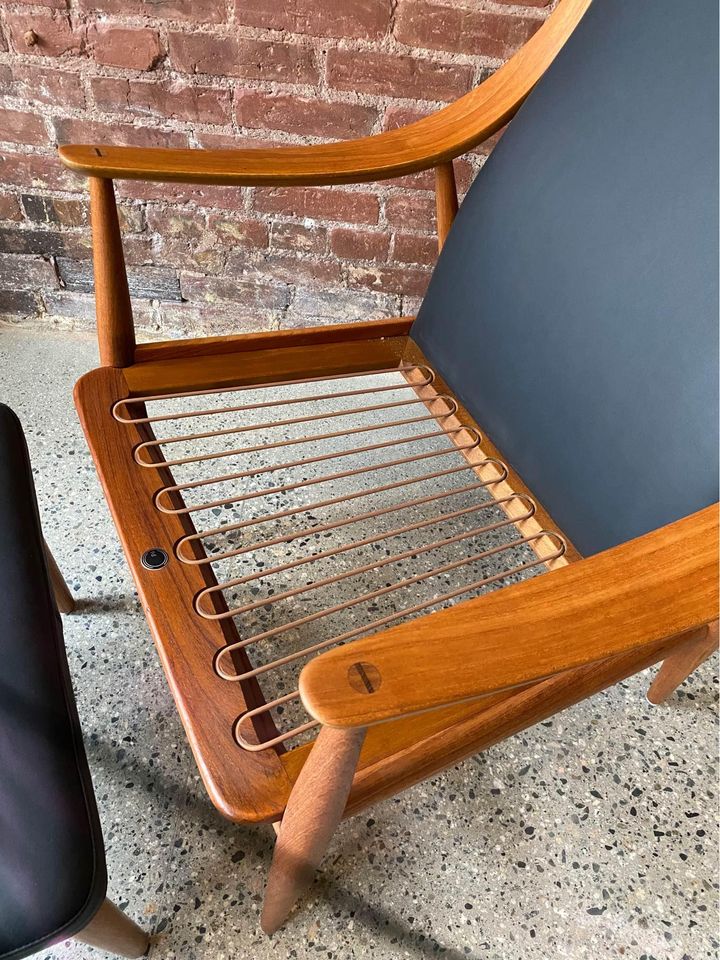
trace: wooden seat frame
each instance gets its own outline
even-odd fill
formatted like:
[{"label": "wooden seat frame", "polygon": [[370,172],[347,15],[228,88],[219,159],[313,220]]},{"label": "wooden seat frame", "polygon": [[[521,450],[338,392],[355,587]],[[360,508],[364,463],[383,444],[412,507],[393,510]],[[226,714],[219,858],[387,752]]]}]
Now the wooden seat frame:
[{"label": "wooden seat frame", "polygon": [[[236,821],[281,822],[263,915],[264,930],[277,930],[309,880],[340,820],[659,661],[666,661],[652,689],[654,701],[665,697],[715,648],[717,631],[707,626],[717,617],[717,507],[710,508],[592,558],[582,559],[570,545],[564,558],[548,562],[549,573],[331,650],[312,660],[301,673],[300,690],[305,708],[323,725],[315,744],[242,754],[231,734],[236,717],[263,702],[256,680],[227,684],[209,667],[217,650],[230,642],[228,620],[199,619],[192,608],[193,597],[216,582],[210,566],[178,563],[174,546],[195,529],[188,514],[158,512],[152,501],[158,485],[173,485],[172,474],[159,457],[157,469],[137,470],[132,451],[154,437],[149,423],[120,423],[110,411],[122,399],[370,371],[426,362],[412,338],[412,318],[260,334],[136,344],[113,185],[114,178],[234,185],[321,185],[380,180],[435,168],[439,246],[443,243],[458,207],[452,160],[489,137],[510,120],[581,18],[591,0],[564,0],[521,51],[477,89],[445,109],[406,128],[350,142],[269,150],[203,151],[71,146],[59,150],[64,163],[90,179],[98,337],[102,365],[79,380],[75,394],[78,411],[175,700],[207,791],[222,814]],[[140,559],[149,548],[164,549],[171,559],[162,570],[146,570]],[[432,414],[436,392],[448,387],[440,381],[416,390]],[[540,505],[530,529],[558,528]],[[459,428],[478,427],[461,404],[455,415]],[[377,679],[363,685],[350,682],[359,665]],[[517,493],[529,492],[511,468],[506,483]],[[490,442],[485,442],[485,454],[500,455]],[[410,662],[408,649],[424,652]]]}]

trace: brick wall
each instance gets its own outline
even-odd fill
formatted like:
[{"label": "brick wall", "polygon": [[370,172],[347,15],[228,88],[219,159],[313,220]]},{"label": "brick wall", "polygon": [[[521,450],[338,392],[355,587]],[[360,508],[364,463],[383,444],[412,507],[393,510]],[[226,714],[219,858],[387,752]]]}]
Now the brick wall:
[{"label": "brick wall", "polygon": [[[85,184],[56,161],[55,146],[72,141],[155,146],[223,147],[275,143],[310,143],[380,132],[428,114],[471,89],[530,37],[553,4],[545,0],[188,0],[41,0],[0,4],[0,318],[71,327],[92,327],[94,314]],[[238,331],[414,313],[436,252],[432,172],[385,183],[333,188],[238,188],[118,183],[130,284],[138,329],[173,336]],[[460,187],[465,190],[490,147],[486,145],[455,163]]]}]

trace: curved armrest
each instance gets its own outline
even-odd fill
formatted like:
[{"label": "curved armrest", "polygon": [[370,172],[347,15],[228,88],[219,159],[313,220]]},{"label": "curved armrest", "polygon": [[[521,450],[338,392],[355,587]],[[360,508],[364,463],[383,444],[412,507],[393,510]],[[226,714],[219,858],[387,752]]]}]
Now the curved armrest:
[{"label": "curved armrest", "polygon": [[565,670],[648,645],[704,625],[718,616],[718,509],[717,504],[642,537],[560,569],[324,653],[306,665],[300,676],[300,692],[305,707],[318,721],[331,726],[365,726],[410,713],[428,710],[536,681]]},{"label": "curved armrest", "polygon": [[488,138],[509,121],[557,54],[587,8],[591,0],[561,0],[556,10],[520,51],[475,90],[435,114],[403,128],[360,139],[313,146],[234,150],[200,150],[73,145],[60,147],[60,157],[66,166],[89,177],[208,183],[230,185],[320,185],[361,182],[396,177],[432,167],[461,155]]}]

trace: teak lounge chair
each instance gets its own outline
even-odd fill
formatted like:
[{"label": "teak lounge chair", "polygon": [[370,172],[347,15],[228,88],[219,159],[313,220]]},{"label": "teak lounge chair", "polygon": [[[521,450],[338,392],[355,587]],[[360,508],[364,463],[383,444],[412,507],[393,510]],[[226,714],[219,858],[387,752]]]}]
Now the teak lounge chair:
[{"label": "teak lounge chair", "polygon": [[[649,696],[665,698],[715,647],[717,610],[715,180],[715,2],[564,1],[521,51],[472,93],[419,123],[350,143],[231,152],[75,146],[61,148],[62,162],[90,179],[100,367],[78,381],[76,404],[184,726],[209,796],[227,818],[280,824],[264,905],[263,928],[276,931],[313,874],[339,820],[662,660]],[[136,345],[113,187],[114,178],[230,185],[326,185],[386,179],[435,168],[440,257],[418,317],[311,329]],[[452,160],[503,127],[521,107],[457,214]],[[347,594],[347,581],[356,573],[377,574],[374,590]],[[442,522],[473,512],[475,527],[468,529],[449,535]],[[410,438],[385,440],[409,406]],[[299,708],[307,711],[288,732],[274,720]],[[363,612],[340,630],[325,624],[359,606]],[[363,518],[375,526],[372,536],[358,539],[351,525]],[[268,701],[263,686],[285,670],[278,695]],[[391,538],[415,532],[422,539],[400,551]],[[242,560],[242,576],[222,577],[223,563]],[[433,551],[455,545],[450,561],[433,565]],[[370,545],[369,561],[353,567],[352,551]],[[404,596],[397,608],[384,606],[393,591]],[[420,590],[436,577],[431,597]],[[287,589],[299,567],[301,584]]]}]

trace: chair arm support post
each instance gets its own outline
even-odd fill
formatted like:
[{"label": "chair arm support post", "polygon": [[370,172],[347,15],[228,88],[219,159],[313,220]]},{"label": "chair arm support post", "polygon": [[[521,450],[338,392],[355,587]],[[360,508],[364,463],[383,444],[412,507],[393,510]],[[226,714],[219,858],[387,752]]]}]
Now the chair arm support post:
[{"label": "chair arm support post", "polygon": [[316,871],[337,827],[343,816],[366,732],[364,728],[340,729],[323,726],[294,785],[281,823],[267,884],[261,922],[264,932],[271,934],[282,925],[294,903],[311,884]]},{"label": "chair arm support post", "polygon": [[[319,722],[340,727],[365,726],[530,684],[561,672],[626,653],[640,656],[642,649],[684,635],[716,619],[718,606],[717,560],[718,548],[718,504],[579,562],[443,610],[323,653],[308,663],[300,674],[299,688],[305,708]],[[362,670],[363,675],[374,678],[371,689],[353,682],[353,672]]]},{"label": "chair arm support post", "polygon": [[437,166],[435,170],[435,186],[437,221],[438,249],[441,251],[454,220],[458,210],[458,198],[452,159]]},{"label": "chair arm support post", "polygon": [[135,345],[135,333],[116,202],[112,180],[93,176],[89,179],[91,224],[92,232],[97,328],[100,359],[102,366],[125,367],[134,363]]}]

